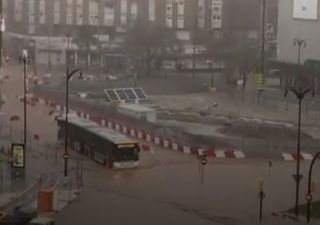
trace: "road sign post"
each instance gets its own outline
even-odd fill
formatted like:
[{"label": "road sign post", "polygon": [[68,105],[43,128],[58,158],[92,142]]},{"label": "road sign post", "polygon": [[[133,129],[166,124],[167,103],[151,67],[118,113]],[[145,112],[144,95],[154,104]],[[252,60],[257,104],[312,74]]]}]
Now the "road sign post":
[{"label": "road sign post", "polygon": [[204,167],[207,163],[207,160],[205,152],[203,155],[202,153],[201,160],[202,169],[201,178],[201,184],[204,184]]},{"label": "road sign post", "polygon": [[264,186],[264,182],[265,181],[261,180],[259,182],[259,190],[258,194],[259,200],[259,219],[260,223],[262,221],[263,207],[263,200],[265,197]]},{"label": "road sign post", "polygon": [[268,172],[269,176],[271,176],[272,162],[273,161],[269,161],[268,164]]},{"label": "road sign post", "polygon": [[70,156],[69,153],[64,153],[63,156],[64,159],[69,159]]},{"label": "road sign post", "polygon": [[295,174],[291,175],[293,176],[293,178],[295,181],[296,182],[300,183],[301,179],[302,181],[303,175],[301,174],[300,173],[298,177],[296,174]]}]

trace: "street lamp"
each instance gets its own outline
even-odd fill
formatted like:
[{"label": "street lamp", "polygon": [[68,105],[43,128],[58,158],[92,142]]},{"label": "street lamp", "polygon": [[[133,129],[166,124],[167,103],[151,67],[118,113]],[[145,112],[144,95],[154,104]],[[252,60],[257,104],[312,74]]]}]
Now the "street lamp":
[{"label": "street lamp", "polygon": [[20,61],[23,63],[24,67],[23,79],[24,85],[24,98],[23,96],[24,102],[24,144],[26,148],[27,142],[27,137],[26,139],[27,131],[27,108],[26,104],[27,102],[26,98],[27,92],[27,81],[26,77],[27,71],[27,65],[29,64],[30,60],[28,53],[26,49],[25,48],[22,52],[22,56],[20,57]]},{"label": "street lamp", "polygon": [[303,88],[305,89],[301,88],[287,87],[285,91],[285,97],[288,93],[288,91],[292,92],[297,98],[299,103],[298,114],[298,124],[297,143],[297,151],[296,158],[297,162],[296,167],[296,173],[294,176],[296,183],[296,187],[295,206],[295,216],[298,217],[299,213],[299,187],[302,176],[300,173],[300,148],[301,128],[301,108],[302,102],[305,96],[311,91],[313,96],[314,87],[312,85],[311,87]]},{"label": "street lamp", "polygon": [[[196,46],[197,38],[196,34],[198,29],[198,9],[199,11],[198,7],[199,7],[197,3],[195,6],[195,11],[194,15],[195,17],[193,23],[195,24],[193,24],[192,41],[192,48],[193,46],[192,55],[192,77],[194,78],[196,74],[195,69],[196,71]],[[195,1],[196,3],[199,1]]]},{"label": "street lamp", "polygon": [[300,66],[301,61],[300,63],[301,59],[301,49],[302,47],[306,47],[306,41],[303,39],[299,38],[295,38],[293,44],[294,46],[298,47],[298,63]]},{"label": "street lamp", "polygon": [[308,176],[308,192],[306,198],[307,196],[307,222],[310,222],[310,217],[312,196],[311,193],[314,190],[311,190],[312,183],[311,185],[312,179],[312,172],[314,164],[316,160],[320,155],[320,152],[317,152],[315,156],[314,156],[310,165]]},{"label": "street lamp", "polygon": [[67,66],[66,73],[66,96],[65,103],[66,107],[65,114],[65,143],[64,160],[64,176],[67,177],[68,173],[68,160],[69,156],[68,151],[68,122],[69,104],[69,81],[74,74],[78,72],[80,72],[80,76],[82,76],[82,73],[80,69],[75,69],[70,72],[68,67]]},{"label": "street lamp", "polygon": [[266,5],[266,0],[262,0],[262,13],[261,24],[261,50],[260,55],[261,53],[260,60],[260,72],[262,75],[266,75],[264,74],[265,72],[265,34],[266,16],[266,9],[267,3]]}]

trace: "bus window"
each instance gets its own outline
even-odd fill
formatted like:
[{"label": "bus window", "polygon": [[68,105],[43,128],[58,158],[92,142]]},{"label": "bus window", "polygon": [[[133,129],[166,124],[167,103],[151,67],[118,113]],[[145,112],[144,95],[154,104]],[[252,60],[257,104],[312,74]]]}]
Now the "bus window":
[{"label": "bus window", "polygon": [[115,161],[134,161],[138,160],[138,153],[139,151],[137,146],[135,145],[132,147],[127,146],[129,147],[120,146],[120,148],[119,149],[119,144],[117,149],[116,147],[115,155],[114,153]]}]

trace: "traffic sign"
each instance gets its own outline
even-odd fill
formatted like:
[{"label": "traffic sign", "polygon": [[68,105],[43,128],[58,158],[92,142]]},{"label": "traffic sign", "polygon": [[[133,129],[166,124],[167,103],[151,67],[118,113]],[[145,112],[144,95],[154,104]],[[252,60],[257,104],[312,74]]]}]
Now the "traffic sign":
[{"label": "traffic sign", "polygon": [[300,174],[298,178],[296,174],[293,174],[293,177],[296,182],[300,182],[303,177],[304,176]]},{"label": "traffic sign", "polygon": [[259,191],[258,196],[259,198],[264,199],[266,197],[266,193],[263,191]]},{"label": "traffic sign", "polygon": [[310,194],[306,193],[305,196],[305,200],[308,201],[312,201],[312,194]]},{"label": "traffic sign", "polygon": [[63,157],[64,159],[68,159],[70,157],[69,153],[64,153]]},{"label": "traffic sign", "polygon": [[201,161],[202,165],[206,165],[207,163],[207,159],[205,158],[204,157]]}]

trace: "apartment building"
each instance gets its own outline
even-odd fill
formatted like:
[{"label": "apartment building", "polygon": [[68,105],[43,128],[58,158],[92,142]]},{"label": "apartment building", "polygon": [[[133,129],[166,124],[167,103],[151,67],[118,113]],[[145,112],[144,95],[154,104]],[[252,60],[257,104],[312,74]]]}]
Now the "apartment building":
[{"label": "apartment building", "polygon": [[[210,38],[213,31],[225,32],[225,30],[241,32],[250,37],[259,38],[260,3],[255,0],[240,0],[236,5],[234,0],[4,0],[6,7],[6,35],[11,41],[7,46],[9,52],[14,55],[19,54],[22,48],[29,48],[36,62],[40,64],[65,65],[67,56],[74,65],[86,63],[90,65],[98,65],[103,66],[105,62],[104,56],[121,46],[124,32],[139,18],[144,20],[151,21],[175,30],[178,38],[187,45],[191,44],[195,33],[204,33]],[[90,45],[90,54],[82,54],[80,49],[72,40],[79,35],[79,28],[95,35],[100,42],[99,46]],[[250,18],[244,20],[249,12]]]}]

